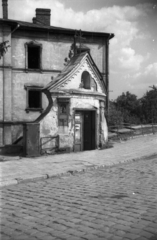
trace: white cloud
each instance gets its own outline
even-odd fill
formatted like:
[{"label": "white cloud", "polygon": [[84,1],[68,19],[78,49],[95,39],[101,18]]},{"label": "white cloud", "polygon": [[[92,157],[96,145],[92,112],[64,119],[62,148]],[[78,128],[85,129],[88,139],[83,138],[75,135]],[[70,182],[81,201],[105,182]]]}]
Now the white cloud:
[{"label": "white cloud", "polygon": [[148,87],[153,85],[157,86],[157,62],[153,62],[155,63],[150,64],[144,68],[143,72],[138,72],[131,76],[133,77],[130,78],[130,82],[132,86],[136,86],[136,91],[140,90],[140,89],[144,92],[143,90],[146,89],[150,88]]},{"label": "white cloud", "polygon": [[[144,72],[144,75],[147,75],[145,76],[150,75],[155,76],[157,78],[157,62],[156,62],[152,64],[149,64],[146,68]],[[155,80],[157,81],[157,79]]]},{"label": "white cloud", "polygon": [[[93,31],[114,33],[115,37],[111,40],[110,45],[110,65],[111,73],[116,73],[118,72],[121,76],[121,82],[124,88],[125,83],[123,83],[125,75],[124,72],[128,74],[128,87],[132,78],[141,82],[147,80],[149,74],[152,74],[152,78],[153,80],[157,73],[157,68],[156,63],[151,64],[142,71],[141,67],[148,57],[148,56],[141,55],[134,50],[132,44],[133,40],[140,41],[144,40],[150,36],[148,32],[140,31],[139,24],[139,19],[148,17],[152,10],[152,4],[141,4],[137,6],[126,6],[122,7],[118,6],[107,7],[97,10],[92,10],[85,12],[77,12],[70,8],[65,8],[65,5],[58,0],[8,0],[9,10],[9,18],[13,19],[17,19],[31,22],[33,17],[35,17],[35,8],[51,8],[51,25],[56,26]],[[114,74],[114,84],[118,84],[116,74]],[[145,80],[140,80],[143,75]]]},{"label": "white cloud", "polygon": [[143,33],[140,33],[137,26],[137,22],[138,18],[145,15],[145,11],[143,9],[139,4],[138,8],[133,6],[129,6],[119,7],[120,6],[107,7],[97,10],[91,10],[85,13],[81,12],[76,12],[70,8],[65,8],[64,4],[61,3],[57,0],[49,0],[45,1],[41,0],[26,0],[24,6],[23,1],[19,0],[13,0],[9,2],[9,14],[10,18],[18,19],[28,21],[32,21],[32,19],[35,15],[35,8],[51,8],[51,25],[77,29],[87,30],[90,31],[111,32],[115,34],[115,38],[111,41],[110,50],[110,57],[112,64],[113,71],[117,71],[117,67],[123,68],[129,70],[137,70],[139,69],[144,57],[136,53],[131,47],[131,42],[138,37],[143,36]]},{"label": "white cloud", "polygon": [[121,51],[121,57],[119,57],[120,67],[122,67],[122,68],[136,71],[139,70],[140,67],[142,62],[144,61],[144,57],[140,55],[136,54],[135,55],[135,50],[132,50],[134,49],[127,47],[129,48],[123,48]]}]

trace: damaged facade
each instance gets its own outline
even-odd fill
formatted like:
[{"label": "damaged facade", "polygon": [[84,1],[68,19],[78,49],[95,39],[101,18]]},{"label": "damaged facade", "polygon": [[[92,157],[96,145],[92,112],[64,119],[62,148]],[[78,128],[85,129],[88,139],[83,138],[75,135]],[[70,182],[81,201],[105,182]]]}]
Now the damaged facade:
[{"label": "damaged facade", "polygon": [[[18,139],[22,138],[23,134],[23,124],[27,122],[34,122],[39,123],[40,135],[39,133],[40,140],[55,136],[59,136],[59,148],[67,148],[71,151],[79,151],[95,149],[104,145],[108,135],[106,120],[105,115],[107,105],[108,81],[108,64],[109,40],[113,38],[114,34],[82,31],[82,32],[70,29],[56,27],[50,26],[50,9],[36,9],[36,17],[33,18],[33,23],[12,20],[8,19],[7,6],[7,0],[3,0],[3,19],[0,19],[0,42],[9,41],[10,48],[8,50],[0,60],[0,145],[3,146],[19,143]],[[65,59],[68,55],[72,44],[74,47],[74,52],[65,66]],[[53,148],[53,141],[47,141],[47,149]],[[40,146],[42,152],[46,151]],[[83,37],[81,41],[81,33]]]}]

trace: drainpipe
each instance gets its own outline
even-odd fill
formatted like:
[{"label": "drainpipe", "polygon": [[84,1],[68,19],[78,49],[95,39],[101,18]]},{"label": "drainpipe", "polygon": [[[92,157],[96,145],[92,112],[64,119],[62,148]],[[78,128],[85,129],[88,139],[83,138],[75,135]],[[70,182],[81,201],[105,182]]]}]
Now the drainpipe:
[{"label": "drainpipe", "polygon": [[114,34],[109,34],[109,37],[107,38],[106,45],[106,90],[107,94],[106,99],[106,105],[107,115],[107,119],[108,121],[109,109],[109,40],[114,37]]},{"label": "drainpipe", "polygon": [[106,100],[106,107],[107,115],[107,119],[108,121],[109,107],[109,41],[111,34],[110,34],[107,40],[106,45],[106,93],[107,91]]}]

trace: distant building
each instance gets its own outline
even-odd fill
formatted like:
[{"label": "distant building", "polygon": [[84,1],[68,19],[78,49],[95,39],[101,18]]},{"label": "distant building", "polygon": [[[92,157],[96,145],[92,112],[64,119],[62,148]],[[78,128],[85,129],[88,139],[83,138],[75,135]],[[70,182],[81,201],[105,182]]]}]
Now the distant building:
[{"label": "distant building", "polygon": [[[107,140],[108,133],[105,115],[108,99],[107,100],[108,84],[108,64],[109,40],[113,38],[114,34],[96,32],[78,31],[70,29],[50,26],[50,9],[36,9],[36,16],[33,20],[33,23],[8,19],[7,0],[2,0],[3,4],[3,19],[0,19],[0,42],[9,41],[10,48],[8,50],[0,60],[0,146],[10,145],[18,143],[18,139],[23,136],[23,123],[28,122],[40,122],[40,138],[59,135],[59,144],[60,148],[68,148],[72,151],[79,151],[95,149],[104,145]],[[71,46],[73,46],[72,53],[69,60],[65,61],[68,56]]]}]

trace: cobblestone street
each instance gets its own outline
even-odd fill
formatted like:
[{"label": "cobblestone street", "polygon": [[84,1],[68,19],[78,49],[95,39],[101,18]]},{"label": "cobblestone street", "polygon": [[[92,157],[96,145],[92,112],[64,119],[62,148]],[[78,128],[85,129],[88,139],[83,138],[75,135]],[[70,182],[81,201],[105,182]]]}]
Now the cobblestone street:
[{"label": "cobblestone street", "polygon": [[63,239],[72,240],[128,240],[157,240],[157,157],[152,157],[145,159],[116,165],[95,170],[90,170],[84,173],[74,175],[60,178],[53,178],[48,180],[9,186],[1,189],[2,193],[1,206],[1,239],[4,240],[22,240],[26,239],[33,240],[37,239],[52,240],[59,240]]}]

